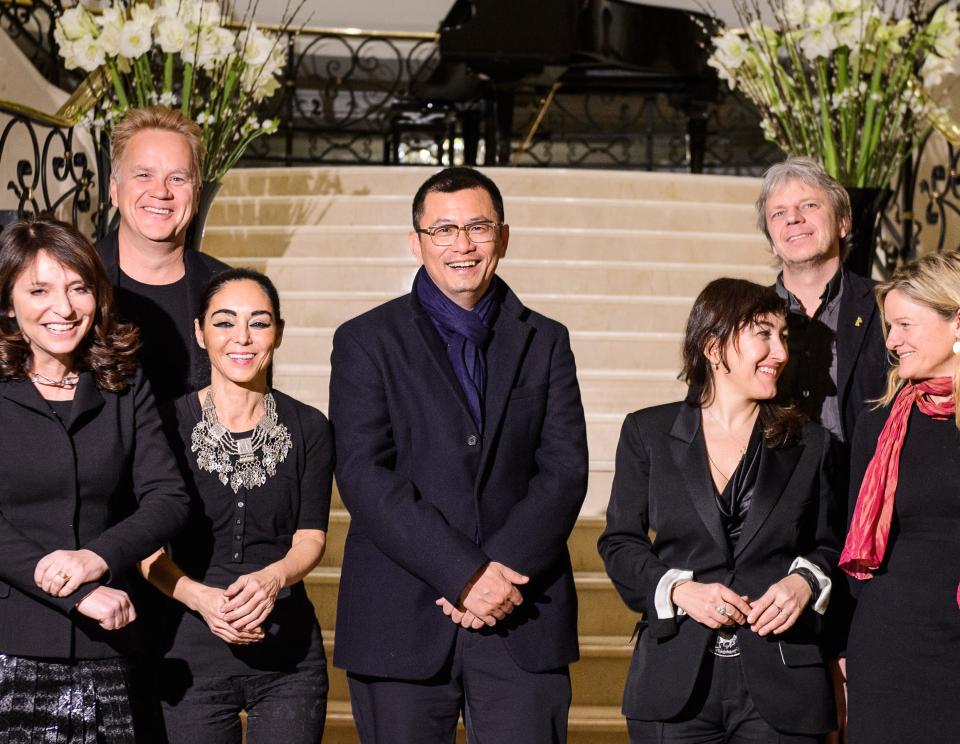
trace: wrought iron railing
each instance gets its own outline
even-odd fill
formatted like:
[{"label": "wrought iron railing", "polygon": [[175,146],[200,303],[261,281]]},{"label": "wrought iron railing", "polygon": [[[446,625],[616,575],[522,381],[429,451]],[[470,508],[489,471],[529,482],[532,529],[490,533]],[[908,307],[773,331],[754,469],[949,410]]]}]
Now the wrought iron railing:
[{"label": "wrought iron railing", "polygon": [[90,233],[100,237],[107,229],[109,161],[105,143],[97,140],[80,141],[86,134],[74,121],[50,115],[10,102],[0,101],[0,170],[6,181],[0,207],[7,218],[26,215],[51,214],[87,228]]}]

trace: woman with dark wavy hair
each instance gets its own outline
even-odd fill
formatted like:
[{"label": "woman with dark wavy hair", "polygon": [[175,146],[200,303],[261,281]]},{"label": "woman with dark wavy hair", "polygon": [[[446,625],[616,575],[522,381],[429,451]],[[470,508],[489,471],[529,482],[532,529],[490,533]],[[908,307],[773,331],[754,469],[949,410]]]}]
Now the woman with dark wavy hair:
[{"label": "woman with dark wavy hair", "polygon": [[51,219],[17,220],[0,235],[0,456],[0,741],[135,742],[124,657],[135,649],[130,623],[137,617],[127,592],[131,568],[169,539],[184,525],[190,505],[172,453],[165,439],[149,388],[136,366],[137,330],[113,320],[111,287],[91,245],[74,227]]},{"label": "woman with dark wavy hair", "polygon": [[836,723],[833,695],[817,633],[832,587],[830,575],[838,554],[828,476],[829,434],[822,427],[803,421],[795,408],[777,402],[777,381],[787,362],[785,304],[773,289],[737,279],[719,279],[708,284],[695,301],[686,326],[681,377],[690,388],[686,400],[631,413],[623,424],[606,528],[598,543],[607,571],[628,607],[643,614],[622,704],[632,744],[675,742],[820,742]]}]

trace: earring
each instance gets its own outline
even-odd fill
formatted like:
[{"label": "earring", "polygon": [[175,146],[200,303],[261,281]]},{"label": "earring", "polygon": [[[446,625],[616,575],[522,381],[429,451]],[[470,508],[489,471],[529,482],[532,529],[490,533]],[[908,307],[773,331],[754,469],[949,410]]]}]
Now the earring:
[{"label": "earring", "polygon": [[960,354],[960,339],[959,339],[953,343],[952,348],[952,352],[955,354]]}]

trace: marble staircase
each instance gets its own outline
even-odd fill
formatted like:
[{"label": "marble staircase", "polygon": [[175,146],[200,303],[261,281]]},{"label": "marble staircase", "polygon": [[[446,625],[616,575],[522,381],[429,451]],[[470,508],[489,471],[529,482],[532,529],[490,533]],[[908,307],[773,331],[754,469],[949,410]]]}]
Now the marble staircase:
[{"label": "marble staircase", "polygon": [[[737,276],[769,284],[775,276],[766,246],[754,227],[752,203],[760,186],[756,180],[726,177],[549,169],[489,169],[502,191],[512,239],[498,271],[528,306],[565,323],[570,330],[587,417],[591,467],[587,501],[570,541],[580,602],[581,661],[571,667],[574,695],[569,741],[579,744],[626,743],[626,727],[618,710],[636,616],[625,608],[606,577],[595,547],[611,485],[618,432],[626,412],[682,397],[683,387],[677,380],[681,335],[692,300],[705,283],[718,276]],[[234,170],[227,178],[210,215],[203,249],[231,263],[265,270],[279,286],[287,328],[275,371],[275,386],[325,411],[328,403],[329,357],[333,331],[342,321],[407,291],[416,268],[407,246],[412,193],[433,170],[423,168],[335,168]],[[306,581],[331,653],[340,563],[349,516],[337,497],[331,517],[327,556]],[[343,672],[332,669],[326,742],[356,742]]]}]

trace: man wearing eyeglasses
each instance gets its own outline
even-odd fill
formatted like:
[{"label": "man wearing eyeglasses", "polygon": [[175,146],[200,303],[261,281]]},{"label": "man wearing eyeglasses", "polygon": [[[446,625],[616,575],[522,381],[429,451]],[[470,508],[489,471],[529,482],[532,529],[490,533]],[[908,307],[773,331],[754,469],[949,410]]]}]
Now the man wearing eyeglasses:
[{"label": "man wearing eyeglasses", "polygon": [[568,333],[563,326],[526,308],[495,272],[510,239],[500,192],[491,179],[470,168],[448,168],[427,179],[414,197],[410,249],[420,266],[410,293],[343,324],[334,335],[330,399],[338,456],[337,483],[352,518],[344,555],[338,607],[334,663],[347,670],[354,717],[363,744],[452,744],[462,712],[469,742],[565,742],[571,692],[567,665],[578,658],[576,593],[566,543],[585,495],[588,466],[584,417]]}]

